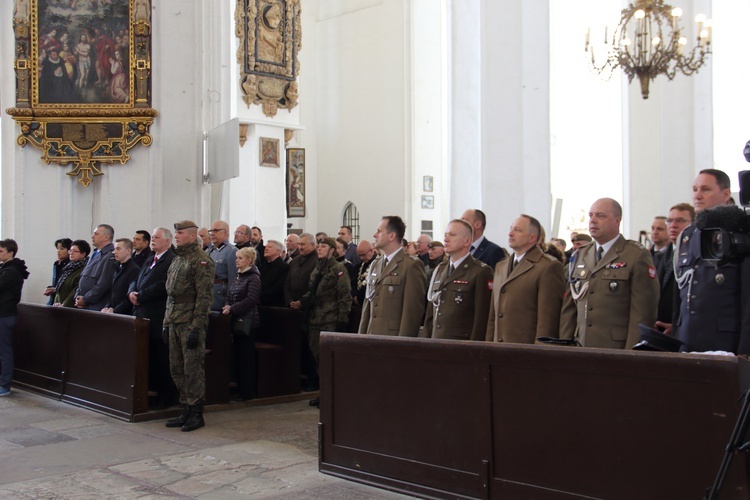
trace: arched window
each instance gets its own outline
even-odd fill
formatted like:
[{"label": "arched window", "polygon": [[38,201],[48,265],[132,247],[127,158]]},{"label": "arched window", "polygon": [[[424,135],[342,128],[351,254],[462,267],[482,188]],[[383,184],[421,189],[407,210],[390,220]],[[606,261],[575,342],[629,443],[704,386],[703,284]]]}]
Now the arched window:
[{"label": "arched window", "polygon": [[357,244],[359,243],[360,226],[359,225],[359,213],[357,207],[352,202],[348,202],[344,209],[343,217],[342,221],[342,225],[352,227],[352,241]]}]

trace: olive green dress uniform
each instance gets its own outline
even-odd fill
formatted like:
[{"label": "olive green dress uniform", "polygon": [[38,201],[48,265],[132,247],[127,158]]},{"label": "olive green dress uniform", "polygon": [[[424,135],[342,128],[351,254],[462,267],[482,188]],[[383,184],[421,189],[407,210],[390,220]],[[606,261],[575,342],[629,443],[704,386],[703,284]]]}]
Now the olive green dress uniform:
[{"label": "olive green dress uniform", "polygon": [[424,325],[424,335],[429,338],[483,341],[485,337],[492,288],[493,276],[492,269],[487,265],[475,259],[470,254],[449,274],[450,262],[442,262],[435,270],[427,294],[427,310]]},{"label": "olive green dress uniform", "polygon": [[310,347],[317,364],[319,360],[319,340],[321,331],[340,331],[340,325],[347,325],[352,304],[350,279],[347,269],[333,258],[325,259],[325,261],[321,260],[311,274],[310,279],[310,288],[320,279],[314,298],[311,289],[301,299],[302,309],[308,311],[309,341]]},{"label": "olive green dress uniform", "polygon": [[559,334],[560,315],[565,287],[565,278],[561,263],[553,257],[543,252],[537,245],[528,250],[522,259],[510,271],[510,263],[515,257],[514,253],[499,262],[495,269],[494,284],[486,333],[486,341],[534,344],[540,336],[557,338]]},{"label": "olive green dress uniform", "polygon": [[[190,244],[176,247],[176,255],[169,268],[166,285],[168,295],[164,322],[164,326],[169,328],[169,354],[171,375],[180,393],[180,402],[189,405],[203,404],[205,396],[205,375],[204,371],[205,341],[210,309],[213,299],[214,262],[202,249],[198,239]],[[199,346],[194,349],[188,349],[185,345],[188,333],[195,330],[199,331]]]},{"label": "olive green dress uniform", "polygon": [[422,324],[425,310],[426,296],[426,279],[423,262],[418,258],[407,255],[402,249],[384,266],[384,256],[380,257],[371,264],[369,269],[366,295],[359,330],[360,334],[369,334],[416,337]]},{"label": "olive green dress uniform", "polygon": [[595,262],[596,244],[591,244],[580,248],[570,263],[568,283],[561,316],[560,338],[576,339],[584,347],[631,349],[640,338],[638,324],[653,325],[656,320],[660,289],[650,252],[641,245],[620,235],[612,247],[602,257],[599,263]]}]

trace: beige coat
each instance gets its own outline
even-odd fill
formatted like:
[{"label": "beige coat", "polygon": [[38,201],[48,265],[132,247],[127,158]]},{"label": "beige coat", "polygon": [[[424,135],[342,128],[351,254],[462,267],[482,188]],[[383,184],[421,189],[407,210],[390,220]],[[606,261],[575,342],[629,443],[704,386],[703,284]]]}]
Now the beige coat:
[{"label": "beige coat", "polygon": [[564,273],[561,262],[543,252],[536,246],[529,250],[513,270],[509,272],[510,260],[516,257],[512,254],[501,261],[495,269],[493,290],[486,333],[487,341],[534,344],[538,337],[558,337],[560,315],[565,285]]},{"label": "beige coat", "polygon": [[561,338],[574,338],[585,347],[631,349],[640,338],[638,327],[639,322],[652,327],[656,320],[660,289],[650,252],[641,245],[620,235],[608,252],[603,255],[599,263],[595,263],[596,246],[592,243],[579,249],[576,257],[570,265],[568,285],[562,311],[560,328]]},{"label": "beige coat", "polygon": [[362,317],[358,333],[384,335],[417,337],[425,311],[426,293],[426,278],[422,261],[406,254],[402,248],[383,270],[383,256],[377,259],[371,264],[368,272],[366,297],[363,306]]},{"label": "beige coat", "polygon": [[493,274],[490,267],[469,255],[448,277],[449,262],[442,262],[436,269],[428,294],[433,300],[428,302],[424,326],[424,336],[433,338],[483,341],[485,337]]}]

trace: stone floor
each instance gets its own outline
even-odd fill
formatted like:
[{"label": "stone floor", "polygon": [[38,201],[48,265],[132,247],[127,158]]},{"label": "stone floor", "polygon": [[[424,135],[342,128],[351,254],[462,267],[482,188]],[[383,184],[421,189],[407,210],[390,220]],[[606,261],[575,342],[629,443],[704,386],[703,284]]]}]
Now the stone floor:
[{"label": "stone floor", "polygon": [[398,499],[407,497],[318,473],[317,432],[318,410],[308,406],[307,401],[244,408],[205,414],[207,427],[188,433],[164,427],[164,420],[139,423],[127,423],[81,408],[15,389],[11,396],[0,398],[0,498],[27,499],[90,499],[203,498],[210,499],[255,498],[334,499]]}]

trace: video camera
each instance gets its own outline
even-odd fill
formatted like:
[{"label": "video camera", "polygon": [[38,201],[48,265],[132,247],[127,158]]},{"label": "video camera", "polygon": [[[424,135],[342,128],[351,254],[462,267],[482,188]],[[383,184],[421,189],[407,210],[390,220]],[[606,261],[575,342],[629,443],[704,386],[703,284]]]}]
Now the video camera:
[{"label": "video camera", "polygon": [[[750,170],[746,170],[739,173],[739,180],[740,186],[739,195],[741,207],[730,205],[720,206],[700,211],[696,218],[696,226],[700,230],[701,258],[714,263],[719,266],[732,262],[738,262],[750,254],[750,215],[746,212],[750,204]],[[750,141],[748,141],[743,150],[746,161],[750,162]]]}]

